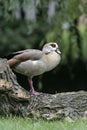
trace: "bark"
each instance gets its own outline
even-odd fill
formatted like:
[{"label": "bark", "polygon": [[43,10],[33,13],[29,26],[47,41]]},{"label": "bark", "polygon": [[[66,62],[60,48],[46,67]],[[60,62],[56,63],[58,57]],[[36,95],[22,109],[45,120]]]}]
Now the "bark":
[{"label": "bark", "polygon": [[75,120],[81,117],[85,119],[86,119],[87,115],[87,92],[83,91],[63,93],[51,94],[42,93],[42,94],[38,96],[34,95],[31,94],[18,84],[16,77],[10,68],[5,59],[0,59],[0,115],[4,116],[8,116],[12,115],[25,117],[42,118],[49,120],[54,120],[52,119],[61,120]]}]

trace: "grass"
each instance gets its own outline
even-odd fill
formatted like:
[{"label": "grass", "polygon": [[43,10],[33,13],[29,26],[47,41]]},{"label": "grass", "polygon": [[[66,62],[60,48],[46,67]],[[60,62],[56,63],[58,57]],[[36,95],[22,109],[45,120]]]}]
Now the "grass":
[{"label": "grass", "polygon": [[70,122],[64,121],[66,122],[56,121],[50,121],[38,120],[36,121],[32,119],[22,118],[16,118],[18,117],[11,118],[13,117],[7,118],[2,118],[1,116],[0,121],[0,130],[87,130],[87,121],[81,120],[79,120],[75,122]]}]

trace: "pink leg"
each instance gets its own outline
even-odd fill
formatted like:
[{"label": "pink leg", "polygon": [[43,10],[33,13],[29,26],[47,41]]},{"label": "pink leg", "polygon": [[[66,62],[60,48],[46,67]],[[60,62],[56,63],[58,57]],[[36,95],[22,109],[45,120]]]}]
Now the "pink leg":
[{"label": "pink leg", "polygon": [[33,88],[33,83],[32,78],[28,78],[29,84],[30,86],[30,90],[32,94],[36,95],[40,95],[40,93],[35,91],[34,86]]}]

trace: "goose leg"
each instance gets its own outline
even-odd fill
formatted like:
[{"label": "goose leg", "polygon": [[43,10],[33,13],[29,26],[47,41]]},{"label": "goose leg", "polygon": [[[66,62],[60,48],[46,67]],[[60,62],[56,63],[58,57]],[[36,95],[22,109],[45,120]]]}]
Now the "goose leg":
[{"label": "goose leg", "polygon": [[30,86],[30,90],[32,94],[36,95],[40,95],[41,93],[35,91],[33,84],[32,78],[28,78],[29,84]]}]

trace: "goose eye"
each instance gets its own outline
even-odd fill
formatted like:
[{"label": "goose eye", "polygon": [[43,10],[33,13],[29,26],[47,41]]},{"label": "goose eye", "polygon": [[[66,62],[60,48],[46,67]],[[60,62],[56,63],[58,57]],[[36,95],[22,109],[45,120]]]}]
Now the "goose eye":
[{"label": "goose eye", "polygon": [[49,44],[54,48],[57,46],[54,44]]}]

